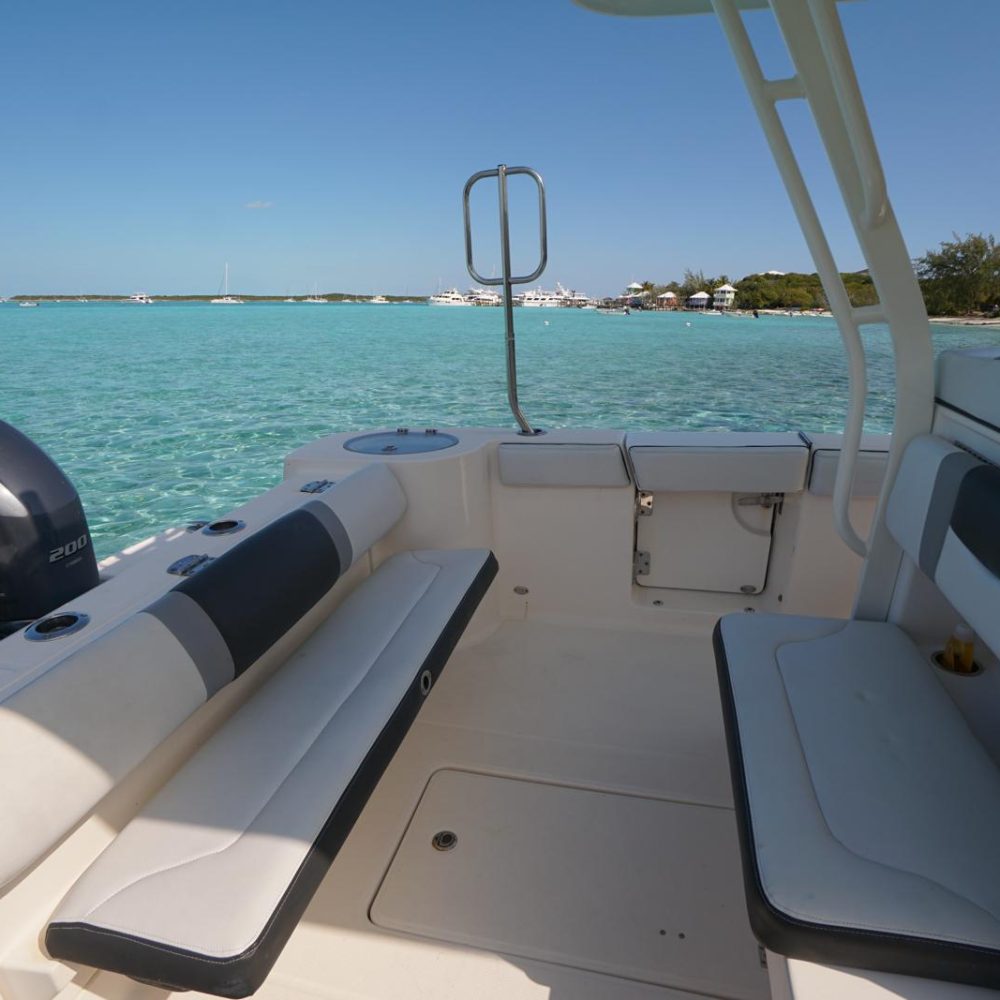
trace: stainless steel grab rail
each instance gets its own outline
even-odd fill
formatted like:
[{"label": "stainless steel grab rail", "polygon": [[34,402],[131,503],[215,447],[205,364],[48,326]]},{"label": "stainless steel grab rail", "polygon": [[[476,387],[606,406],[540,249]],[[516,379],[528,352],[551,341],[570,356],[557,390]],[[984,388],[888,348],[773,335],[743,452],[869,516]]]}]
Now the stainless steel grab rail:
[{"label": "stainless steel grab rail", "polygon": [[[507,381],[508,403],[522,435],[534,435],[541,432],[532,427],[520,408],[518,397],[516,363],[515,337],[513,317],[512,285],[532,282],[542,274],[547,264],[547,232],[544,183],[540,175],[533,169],[526,167],[509,167],[501,163],[496,169],[474,173],[466,183],[463,193],[463,207],[467,269],[474,280],[485,286],[503,286],[503,304],[505,313]],[[540,263],[531,274],[523,276],[511,276],[507,176],[529,175],[537,183],[539,215]],[[498,189],[502,277],[488,279],[479,274],[474,265],[471,222],[470,196],[472,188],[482,179],[497,177]]]}]

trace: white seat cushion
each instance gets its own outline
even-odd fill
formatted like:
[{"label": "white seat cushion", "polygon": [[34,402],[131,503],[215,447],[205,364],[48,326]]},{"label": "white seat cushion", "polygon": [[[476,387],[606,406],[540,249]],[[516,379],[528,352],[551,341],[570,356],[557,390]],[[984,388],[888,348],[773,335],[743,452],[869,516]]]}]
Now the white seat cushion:
[{"label": "white seat cushion", "polygon": [[387,561],[346,600],[283,667],[189,762],[125,829],[71,890],[52,919],[45,941],[54,956],[115,971],[174,989],[191,989],[226,996],[247,996],[261,984],[407,729],[495,573],[496,561],[486,549],[402,553]]},{"label": "white seat cushion", "polygon": [[[196,574],[183,579],[158,600],[41,673],[24,686],[3,692],[0,706],[0,886],[14,878],[93,809],[108,792],[204,702],[260,658],[331,589],[339,577],[399,520],[406,508],[406,497],[391,471],[379,463],[364,468],[258,529]],[[23,636],[4,641],[24,642]]]},{"label": "white seat cushion", "polygon": [[716,649],[743,852],[748,903],[754,932],[767,947],[783,955],[1000,988],[1000,774],[937,678],[934,667],[901,630],[891,624],[748,614],[724,617],[716,630]]}]

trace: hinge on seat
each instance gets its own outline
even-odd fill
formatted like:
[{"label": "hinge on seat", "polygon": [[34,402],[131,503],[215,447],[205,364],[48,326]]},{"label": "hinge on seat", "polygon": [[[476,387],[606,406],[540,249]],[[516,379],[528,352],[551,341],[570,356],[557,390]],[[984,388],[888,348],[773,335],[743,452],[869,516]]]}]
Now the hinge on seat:
[{"label": "hinge on seat", "polygon": [[653,512],[654,498],[654,494],[650,492],[639,491],[637,498],[637,503],[636,508],[637,512],[637,516],[651,516]]},{"label": "hinge on seat", "polygon": [[633,566],[634,577],[649,575],[650,571],[650,553],[647,551],[638,551],[634,551]]},{"label": "hinge on seat", "polygon": [[780,506],[784,498],[784,493],[758,493],[738,496],[736,502],[738,506],[757,506],[765,508],[771,508],[776,506]]},{"label": "hinge on seat", "polygon": [[300,488],[300,492],[304,493],[315,494],[321,493],[326,491],[336,484],[335,482],[326,479],[322,479],[309,482],[305,484]]},{"label": "hinge on seat", "polygon": [[167,568],[167,572],[172,575],[176,575],[186,577],[192,576],[214,561],[214,557],[211,557],[206,554],[194,554],[182,557],[174,562]]}]

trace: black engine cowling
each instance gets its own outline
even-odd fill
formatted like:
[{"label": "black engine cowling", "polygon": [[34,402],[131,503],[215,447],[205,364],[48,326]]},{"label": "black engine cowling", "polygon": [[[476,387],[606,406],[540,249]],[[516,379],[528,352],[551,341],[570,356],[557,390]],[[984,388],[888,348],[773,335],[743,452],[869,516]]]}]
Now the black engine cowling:
[{"label": "black engine cowling", "polygon": [[0,421],[0,638],[28,624],[97,585],[98,569],[83,508],[76,490],[57,465],[34,442],[10,425]]}]

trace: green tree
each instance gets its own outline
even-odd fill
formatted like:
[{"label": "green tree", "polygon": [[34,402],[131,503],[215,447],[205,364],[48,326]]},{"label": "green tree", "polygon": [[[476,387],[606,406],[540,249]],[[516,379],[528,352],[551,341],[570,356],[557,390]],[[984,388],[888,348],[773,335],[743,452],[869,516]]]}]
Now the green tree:
[{"label": "green tree", "polygon": [[995,311],[1000,305],[1000,250],[992,234],[968,234],[964,239],[954,232],[954,240],[941,242],[939,250],[930,250],[916,261],[916,269],[928,310],[933,314],[966,314],[976,311]]}]

